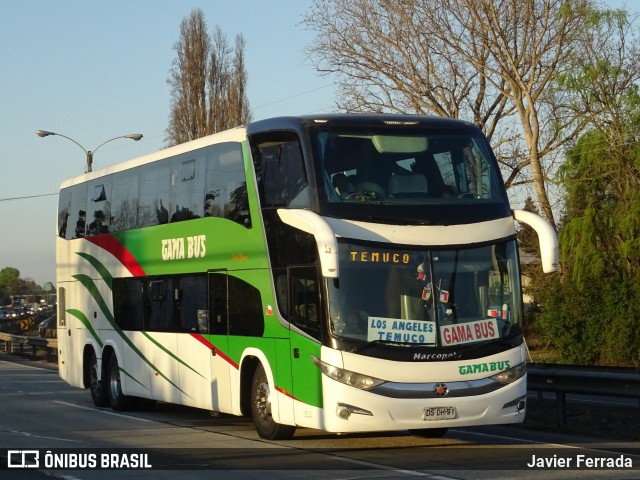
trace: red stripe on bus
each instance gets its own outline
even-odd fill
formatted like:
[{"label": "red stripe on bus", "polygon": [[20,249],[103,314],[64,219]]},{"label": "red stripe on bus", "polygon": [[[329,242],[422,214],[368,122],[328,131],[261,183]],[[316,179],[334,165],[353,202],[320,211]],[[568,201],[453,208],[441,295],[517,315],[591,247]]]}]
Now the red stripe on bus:
[{"label": "red stripe on bus", "polygon": [[144,276],[145,274],[143,269],[132,254],[112,235],[108,234],[104,235],[101,235],[86,237],[86,240],[109,252],[125,266],[133,276]]},{"label": "red stripe on bus", "polygon": [[288,397],[296,401],[299,401],[296,397],[292,395],[286,390],[276,386],[275,389],[279,392]]},{"label": "red stripe on bus", "polygon": [[234,361],[217,348],[210,342],[204,337],[200,334],[191,333],[190,335],[204,345],[210,350],[215,351],[216,356],[220,356],[224,360],[236,369],[240,368]]}]

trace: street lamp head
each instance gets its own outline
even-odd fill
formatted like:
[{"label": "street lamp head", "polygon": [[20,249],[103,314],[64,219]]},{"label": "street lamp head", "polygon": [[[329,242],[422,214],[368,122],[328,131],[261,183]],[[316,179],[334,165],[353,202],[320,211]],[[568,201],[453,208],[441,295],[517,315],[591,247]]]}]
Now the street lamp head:
[{"label": "street lamp head", "polygon": [[144,135],[137,133],[124,135],[112,138],[104,142],[97,147],[93,151],[89,150],[86,150],[83,146],[73,139],[64,135],[55,133],[50,131],[42,130],[37,130],[36,133],[39,137],[45,137],[49,136],[54,135],[60,136],[69,140],[77,145],[86,153],[87,161],[87,168],[86,172],[92,172],[93,156],[94,152],[105,144],[114,140],[122,138],[126,138],[131,139],[135,141],[139,141]]},{"label": "street lamp head", "polygon": [[39,137],[44,137],[52,135],[57,135],[53,132],[52,132],[44,130],[37,130],[36,133]]}]

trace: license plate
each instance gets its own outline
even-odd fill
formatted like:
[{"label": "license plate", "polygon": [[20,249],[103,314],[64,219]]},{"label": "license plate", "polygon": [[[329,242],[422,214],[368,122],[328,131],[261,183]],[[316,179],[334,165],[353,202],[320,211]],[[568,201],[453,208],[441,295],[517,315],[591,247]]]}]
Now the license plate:
[{"label": "license plate", "polygon": [[454,419],[457,417],[456,407],[428,407],[424,408],[423,415],[423,420],[428,421],[432,421]]}]

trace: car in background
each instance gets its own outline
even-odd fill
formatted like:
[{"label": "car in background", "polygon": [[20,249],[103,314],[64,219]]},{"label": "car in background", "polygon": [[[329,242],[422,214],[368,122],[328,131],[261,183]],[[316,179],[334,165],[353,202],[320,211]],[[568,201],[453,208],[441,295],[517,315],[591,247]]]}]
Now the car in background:
[{"label": "car in background", "polygon": [[5,320],[9,320],[10,318],[10,312],[8,308],[7,307],[3,307],[1,308],[0,309],[0,321]]},{"label": "car in background", "polygon": [[39,336],[43,338],[56,338],[57,334],[57,314],[53,314],[53,315],[42,321],[38,326]]}]

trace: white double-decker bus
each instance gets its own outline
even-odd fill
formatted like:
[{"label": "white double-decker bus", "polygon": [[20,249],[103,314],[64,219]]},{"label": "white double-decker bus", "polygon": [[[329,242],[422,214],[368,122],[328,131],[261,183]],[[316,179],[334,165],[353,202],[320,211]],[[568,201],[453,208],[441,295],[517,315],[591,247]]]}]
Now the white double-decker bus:
[{"label": "white double-decker bus", "polygon": [[338,432],[409,430],[422,435],[440,436],[448,427],[522,422],[526,409],[526,353],[523,338],[523,310],[515,220],[530,224],[538,232],[544,271],[557,269],[557,242],[553,228],[534,214],[511,210],[495,157],[481,131],[470,123],[434,117],[385,115],[321,115],[263,120],[65,181],[60,192],[58,258],[60,371],[63,378],[77,387],[90,388],[95,404],[123,410],[141,399],[170,402],[239,415],[252,415],[259,435],[266,438],[288,438],[300,426]]}]

